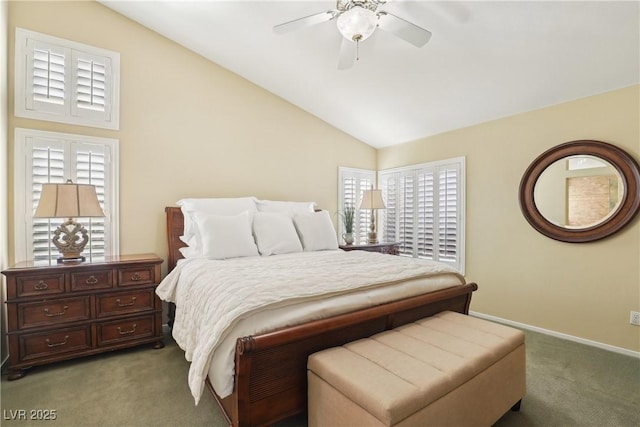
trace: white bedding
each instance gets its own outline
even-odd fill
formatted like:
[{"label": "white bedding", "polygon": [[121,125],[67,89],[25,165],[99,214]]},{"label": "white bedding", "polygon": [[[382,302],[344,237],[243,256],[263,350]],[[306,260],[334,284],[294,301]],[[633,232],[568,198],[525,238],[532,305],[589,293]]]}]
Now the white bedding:
[{"label": "white bedding", "polygon": [[237,258],[224,260],[188,259],[180,261],[175,269],[161,282],[156,291],[162,299],[177,304],[172,336],[185,352],[186,359],[192,362],[189,373],[189,386],[196,402],[200,399],[207,374],[217,394],[223,398],[232,393],[235,343],[237,338],[260,333],[410,296],[464,284],[464,278],[454,269],[441,263],[361,251],[337,251],[306,252],[262,257]]}]

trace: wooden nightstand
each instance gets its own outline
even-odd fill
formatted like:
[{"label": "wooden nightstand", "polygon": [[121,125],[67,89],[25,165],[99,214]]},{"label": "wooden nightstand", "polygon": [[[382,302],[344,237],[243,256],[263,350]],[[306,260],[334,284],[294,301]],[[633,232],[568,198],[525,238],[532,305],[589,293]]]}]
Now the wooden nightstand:
[{"label": "wooden nightstand", "polygon": [[108,257],[105,261],[67,264],[57,264],[40,266],[31,262],[20,263],[2,272],[6,276],[9,353],[9,380],[21,379],[28,367],[149,343],[155,343],[154,348],[163,348],[162,317],[162,307],[160,299],[155,295],[155,289],[160,280],[160,266],[163,260],[152,254]]},{"label": "wooden nightstand", "polygon": [[399,247],[402,242],[385,242],[387,243],[367,244],[339,245],[339,248],[346,251],[357,250],[361,250],[373,252],[376,252],[393,255],[399,255]]}]

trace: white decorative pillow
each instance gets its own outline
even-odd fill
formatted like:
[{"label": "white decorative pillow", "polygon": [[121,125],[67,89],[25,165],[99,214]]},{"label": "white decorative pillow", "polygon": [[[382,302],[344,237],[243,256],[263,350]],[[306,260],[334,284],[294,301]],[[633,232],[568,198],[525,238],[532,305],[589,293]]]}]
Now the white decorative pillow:
[{"label": "white decorative pillow", "polygon": [[201,254],[202,250],[200,242],[200,238],[192,213],[199,212],[221,215],[237,215],[243,212],[256,212],[257,210],[255,197],[242,197],[240,198],[188,198],[179,200],[176,204],[180,207],[183,214],[184,222],[183,236],[179,238],[192,248],[195,254]]},{"label": "white decorative pillow", "polygon": [[296,214],[314,212],[315,208],[315,202],[301,202],[279,201],[260,200],[256,200],[257,210],[261,212],[269,212],[282,213],[292,217]]},{"label": "white decorative pillow", "polygon": [[304,251],[337,250],[338,246],[336,232],[328,212],[326,211],[321,211],[312,213],[298,214],[293,217],[294,223],[303,245]]},{"label": "white decorative pillow", "polygon": [[197,225],[202,245],[202,252],[203,256],[209,259],[223,259],[239,257],[255,256],[259,255],[252,233],[251,220],[251,214],[247,211],[241,214],[233,216],[223,215],[218,215],[199,212],[194,212],[194,219]]},{"label": "white decorative pillow", "polygon": [[285,214],[269,212],[256,212],[253,217],[253,230],[255,238],[260,254],[264,256],[297,252],[302,252],[303,248],[291,218]]},{"label": "white decorative pillow", "polygon": [[178,249],[184,258],[194,258],[201,257],[202,255],[201,251],[197,250],[194,248],[188,246],[186,247],[182,247]]}]

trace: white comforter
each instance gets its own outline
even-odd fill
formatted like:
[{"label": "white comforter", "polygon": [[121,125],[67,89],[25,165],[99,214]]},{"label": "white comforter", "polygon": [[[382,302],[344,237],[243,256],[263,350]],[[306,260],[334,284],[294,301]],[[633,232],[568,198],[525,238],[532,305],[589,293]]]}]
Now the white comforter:
[{"label": "white comforter", "polygon": [[[172,336],[185,352],[186,359],[192,362],[189,373],[189,385],[196,402],[200,399],[212,360],[220,369],[213,371],[212,385],[220,397],[225,397],[233,391],[233,352],[235,341],[240,336],[260,333],[280,327],[316,319],[359,308],[434,290],[464,284],[464,279],[456,270],[441,263],[361,251],[320,251],[261,257],[236,258],[227,260],[188,259],[180,261],[175,269],[161,282],[156,291],[160,298],[177,304]],[[409,288],[397,285],[403,281],[407,282]]]}]

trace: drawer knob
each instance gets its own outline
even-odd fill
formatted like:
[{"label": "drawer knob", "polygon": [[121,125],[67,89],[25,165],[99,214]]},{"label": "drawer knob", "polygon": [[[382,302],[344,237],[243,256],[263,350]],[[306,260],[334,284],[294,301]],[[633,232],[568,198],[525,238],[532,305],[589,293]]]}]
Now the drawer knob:
[{"label": "drawer knob", "polygon": [[55,313],[50,313],[48,308],[44,308],[44,312],[47,317],[61,316],[65,314],[67,309],[68,309],[68,306],[64,306],[63,309],[63,311]]},{"label": "drawer knob", "polygon": [[131,280],[134,281],[138,281],[142,279],[142,276],[138,273],[136,272],[131,275]]},{"label": "drawer knob", "polygon": [[132,297],[130,303],[121,303],[121,301],[118,297],[118,299],[116,299],[116,303],[117,303],[119,307],[123,307],[132,306],[135,304],[136,298],[137,297]]},{"label": "drawer knob", "polygon": [[88,284],[94,284],[98,283],[98,279],[93,275],[90,276],[90,277],[86,279],[85,283]]},{"label": "drawer knob", "polygon": [[67,334],[64,338],[64,341],[56,343],[51,343],[49,338],[48,338],[45,340],[49,348],[66,345],[68,341],[69,336]]},{"label": "drawer knob", "polygon": [[35,285],[34,284],[34,289],[37,290],[44,290],[48,289],[48,284],[45,282],[41,280]]},{"label": "drawer knob", "polygon": [[123,331],[120,326],[117,328],[120,335],[126,335],[135,333],[137,324],[134,323],[131,330]]}]

